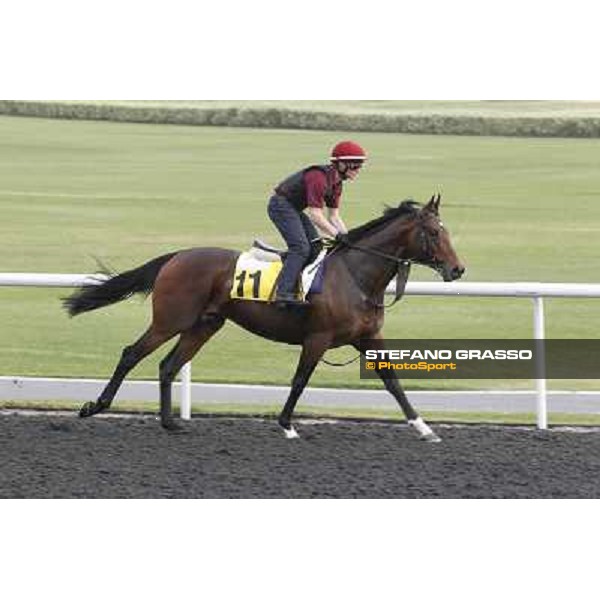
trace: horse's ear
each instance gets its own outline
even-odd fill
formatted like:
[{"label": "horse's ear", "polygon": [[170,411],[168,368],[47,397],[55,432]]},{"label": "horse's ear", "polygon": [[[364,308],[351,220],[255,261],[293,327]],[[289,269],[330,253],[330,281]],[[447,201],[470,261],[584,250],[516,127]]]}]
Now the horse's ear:
[{"label": "horse's ear", "polygon": [[437,197],[434,193],[429,201],[425,206],[424,209],[433,213],[436,214],[438,213],[441,197],[439,193],[438,192]]}]

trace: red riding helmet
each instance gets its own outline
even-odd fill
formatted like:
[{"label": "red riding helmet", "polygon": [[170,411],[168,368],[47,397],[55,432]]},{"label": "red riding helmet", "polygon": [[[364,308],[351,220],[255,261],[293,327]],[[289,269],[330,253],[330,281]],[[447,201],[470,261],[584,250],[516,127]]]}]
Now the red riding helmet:
[{"label": "red riding helmet", "polygon": [[366,153],[360,145],[352,141],[342,141],[335,145],[331,152],[331,161],[365,161],[367,157]]}]

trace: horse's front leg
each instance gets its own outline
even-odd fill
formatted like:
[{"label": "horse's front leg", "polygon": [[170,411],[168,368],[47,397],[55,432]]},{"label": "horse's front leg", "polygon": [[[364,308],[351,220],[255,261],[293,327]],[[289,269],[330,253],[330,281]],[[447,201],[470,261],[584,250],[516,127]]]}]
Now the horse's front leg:
[{"label": "horse's front leg", "polygon": [[[394,371],[384,373],[376,367],[376,371],[388,392],[392,394],[402,409],[409,425],[416,430],[422,440],[435,443],[441,442],[441,438],[433,431],[417,413],[409,401]],[[384,339],[378,334],[370,339],[369,349],[385,350]],[[354,347],[361,351],[360,343],[355,343]]]},{"label": "horse's front leg", "polygon": [[291,439],[299,437],[291,422],[292,416],[297,402],[322,356],[329,347],[331,342],[331,336],[324,334],[311,336],[304,341],[300,358],[291,386],[290,393],[278,420],[279,425],[283,428],[286,438]]},{"label": "horse's front leg", "polygon": [[376,370],[382,380],[386,388],[394,397],[400,405],[407,419],[408,424],[419,434],[420,438],[424,441],[436,443],[441,442],[441,438],[437,435],[414,409],[408,400],[405,393],[394,372],[392,372],[391,379],[387,372],[384,377],[380,370]]}]

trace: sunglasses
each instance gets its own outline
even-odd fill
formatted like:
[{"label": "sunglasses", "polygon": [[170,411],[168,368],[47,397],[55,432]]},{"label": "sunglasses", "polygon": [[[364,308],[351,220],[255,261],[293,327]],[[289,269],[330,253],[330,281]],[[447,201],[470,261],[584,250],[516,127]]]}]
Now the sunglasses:
[{"label": "sunglasses", "polygon": [[362,162],[346,162],[347,168],[351,170],[357,170],[361,168],[362,168],[363,164]]}]

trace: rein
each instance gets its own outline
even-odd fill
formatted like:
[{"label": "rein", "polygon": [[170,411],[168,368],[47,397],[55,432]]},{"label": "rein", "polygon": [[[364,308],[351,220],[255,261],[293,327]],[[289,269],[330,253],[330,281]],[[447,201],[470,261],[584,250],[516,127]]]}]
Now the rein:
[{"label": "rein", "polygon": [[[378,257],[395,263],[396,267],[396,289],[394,299],[388,304],[375,302],[365,295],[364,300],[375,308],[384,310],[390,308],[400,300],[404,294],[410,273],[411,266],[415,259],[407,259],[370,248],[363,247],[349,242],[345,242],[334,247],[330,255],[336,252],[339,248],[344,247]],[[423,253],[427,255],[431,242],[428,238],[425,229],[421,227],[420,235]],[[355,357],[342,363],[338,363],[327,361],[324,357],[320,360],[329,366],[342,367],[351,364],[360,358],[360,353]],[[418,261],[424,264],[429,264],[429,266],[435,267],[434,261]],[[360,284],[357,283],[360,290]],[[400,248],[399,253],[403,250]]]},{"label": "rein", "polygon": [[[384,309],[390,308],[401,299],[404,294],[405,288],[409,277],[411,266],[411,261],[407,259],[403,259],[389,254],[348,243],[347,242],[344,246],[383,258],[397,263],[396,280],[396,289],[394,299],[388,304],[381,303],[381,304],[373,302],[370,298],[365,298],[365,301],[371,303],[375,308]],[[360,358],[360,352],[357,356],[342,363],[332,362],[322,357],[321,361],[329,366],[338,367],[343,367],[353,363]]]},{"label": "rein", "polygon": [[383,309],[390,308],[399,301],[404,294],[405,289],[410,273],[412,262],[410,259],[402,258],[376,250],[345,242],[344,246],[354,250],[356,250],[382,258],[396,263],[396,289],[394,298],[389,304],[381,303],[375,303],[368,296],[365,300],[377,308]]}]

